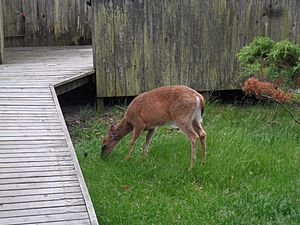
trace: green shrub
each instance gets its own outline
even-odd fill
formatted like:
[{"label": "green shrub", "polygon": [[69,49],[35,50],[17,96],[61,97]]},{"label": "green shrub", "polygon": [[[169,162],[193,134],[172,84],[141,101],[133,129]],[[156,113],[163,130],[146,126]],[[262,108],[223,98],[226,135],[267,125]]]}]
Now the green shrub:
[{"label": "green shrub", "polygon": [[270,81],[275,81],[278,83],[280,82],[283,87],[289,87],[294,79],[296,74],[300,72],[300,46],[292,43],[288,40],[283,40],[278,42],[274,42],[271,38],[267,37],[256,37],[250,44],[244,47],[238,52],[236,56],[240,63],[243,68],[241,75],[246,77],[253,76]]}]

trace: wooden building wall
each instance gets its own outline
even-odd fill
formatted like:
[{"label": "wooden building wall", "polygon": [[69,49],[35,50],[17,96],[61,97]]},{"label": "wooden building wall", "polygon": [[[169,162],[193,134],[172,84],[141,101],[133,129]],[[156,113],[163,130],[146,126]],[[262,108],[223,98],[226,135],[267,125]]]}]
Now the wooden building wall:
[{"label": "wooden building wall", "polygon": [[9,47],[22,46],[34,46],[57,45],[88,44],[91,44],[92,32],[92,11],[86,0],[2,0],[3,2],[5,46]]},{"label": "wooden building wall", "polygon": [[234,54],[257,35],[267,35],[277,40],[288,38],[300,44],[300,1],[296,0],[255,0],[249,1],[229,0],[187,0],[181,1],[159,0],[94,0],[93,10],[94,32],[94,59],[97,77],[97,97],[124,96],[133,96],[158,86],[178,84],[184,84],[199,90],[222,90],[240,88],[239,67]]},{"label": "wooden building wall", "polygon": [[4,45],[4,41],[3,26],[3,19],[2,4],[2,0],[0,0],[0,64],[4,63],[3,62]]}]

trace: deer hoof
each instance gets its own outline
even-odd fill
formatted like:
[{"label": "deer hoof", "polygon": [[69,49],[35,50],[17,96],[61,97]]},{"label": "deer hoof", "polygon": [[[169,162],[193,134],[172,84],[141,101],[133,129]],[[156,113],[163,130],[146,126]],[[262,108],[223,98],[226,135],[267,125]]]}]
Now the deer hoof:
[{"label": "deer hoof", "polygon": [[124,160],[127,161],[131,160],[130,159],[130,156],[126,155],[128,156],[125,156]]}]

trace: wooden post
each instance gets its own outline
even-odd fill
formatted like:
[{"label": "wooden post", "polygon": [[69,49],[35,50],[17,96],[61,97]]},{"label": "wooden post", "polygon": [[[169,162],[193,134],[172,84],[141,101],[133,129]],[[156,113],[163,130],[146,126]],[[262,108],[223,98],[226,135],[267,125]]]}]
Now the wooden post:
[{"label": "wooden post", "polygon": [[2,0],[0,0],[0,64],[4,63],[3,62],[3,58],[4,46],[4,36],[3,31],[4,33],[3,28],[3,20],[2,5]]},{"label": "wooden post", "polygon": [[104,111],[104,98],[97,98],[97,110],[98,112],[103,113]]}]

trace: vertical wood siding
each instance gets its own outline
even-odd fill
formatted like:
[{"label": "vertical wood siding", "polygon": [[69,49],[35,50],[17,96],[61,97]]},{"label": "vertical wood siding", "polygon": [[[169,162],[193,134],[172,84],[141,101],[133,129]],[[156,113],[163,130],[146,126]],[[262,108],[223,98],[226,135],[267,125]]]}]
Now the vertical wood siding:
[{"label": "vertical wood siding", "polygon": [[86,0],[7,0],[3,0],[5,46],[11,47],[20,46],[33,46],[56,45],[73,45],[91,43],[92,31],[92,9],[86,4]]},{"label": "vertical wood siding", "polygon": [[3,26],[3,16],[2,5],[2,1],[0,0],[0,64],[4,63],[3,62],[3,58],[4,42]]},{"label": "vertical wood siding", "polygon": [[300,44],[300,32],[299,23],[300,1],[294,0],[283,0],[279,1],[265,0],[240,1],[236,0],[188,0],[180,1],[158,0],[93,0],[93,16],[94,60],[97,76],[97,97],[124,96],[132,96],[159,86],[178,84],[185,84],[197,90],[220,90],[240,88],[239,67],[235,57],[236,52],[245,45],[252,41],[255,36],[262,35],[270,36],[276,40],[288,38],[295,42]]}]

